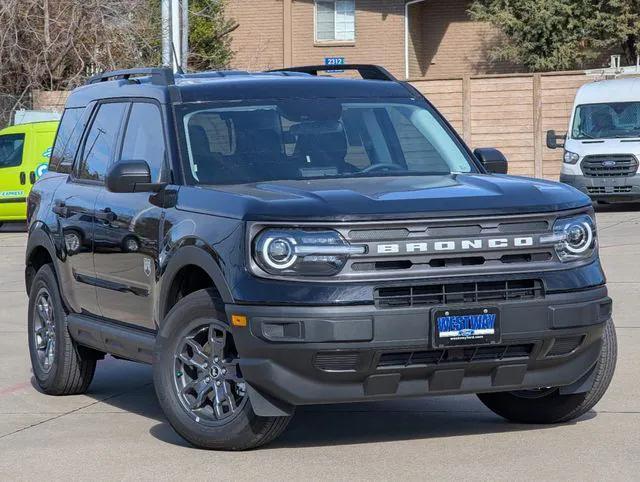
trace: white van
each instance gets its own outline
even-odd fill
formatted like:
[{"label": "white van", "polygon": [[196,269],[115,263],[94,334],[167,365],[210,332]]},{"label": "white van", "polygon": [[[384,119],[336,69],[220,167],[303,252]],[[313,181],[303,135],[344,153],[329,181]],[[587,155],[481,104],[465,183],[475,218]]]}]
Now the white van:
[{"label": "white van", "polygon": [[626,78],[621,79],[598,81],[581,86],[576,96],[568,131],[564,143],[557,143],[560,138],[552,131],[547,131],[547,147],[552,148],[565,147],[560,181],[576,188],[587,194],[595,201],[631,201],[640,200],[640,175],[637,174],[640,156],[640,78]]}]

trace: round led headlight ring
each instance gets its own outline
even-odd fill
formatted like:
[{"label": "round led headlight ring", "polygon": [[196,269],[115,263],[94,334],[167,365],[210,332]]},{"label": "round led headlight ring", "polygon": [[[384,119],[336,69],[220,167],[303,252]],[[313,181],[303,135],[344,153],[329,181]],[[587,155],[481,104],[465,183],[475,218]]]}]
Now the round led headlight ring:
[{"label": "round led headlight ring", "polygon": [[593,240],[593,232],[591,226],[585,222],[578,222],[580,223],[571,224],[565,229],[566,237],[565,246],[566,250],[574,254],[581,254],[591,247]]},{"label": "round led headlight ring", "polygon": [[297,260],[297,256],[294,251],[296,242],[293,238],[277,237],[270,237],[265,240],[261,250],[262,258],[271,268],[281,270],[286,269],[293,265]]}]

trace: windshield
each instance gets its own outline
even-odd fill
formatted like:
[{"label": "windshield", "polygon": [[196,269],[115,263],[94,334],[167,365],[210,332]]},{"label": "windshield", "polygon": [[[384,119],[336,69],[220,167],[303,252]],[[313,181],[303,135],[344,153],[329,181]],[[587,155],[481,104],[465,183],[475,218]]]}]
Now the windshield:
[{"label": "windshield", "polygon": [[191,173],[195,182],[203,184],[232,184],[280,180],[295,180],[317,178],[334,178],[463,173],[475,171],[471,161],[462,147],[431,110],[420,104],[384,101],[348,102],[331,99],[295,99],[252,104],[216,106],[188,105],[182,107],[182,118]]},{"label": "windshield", "polygon": [[0,136],[0,168],[4,168],[20,166],[22,162],[25,134],[7,134]]},{"label": "windshield", "polygon": [[616,138],[625,138],[640,137],[640,102],[618,102],[612,103],[588,104],[577,106],[571,138],[580,140],[589,139]]}]

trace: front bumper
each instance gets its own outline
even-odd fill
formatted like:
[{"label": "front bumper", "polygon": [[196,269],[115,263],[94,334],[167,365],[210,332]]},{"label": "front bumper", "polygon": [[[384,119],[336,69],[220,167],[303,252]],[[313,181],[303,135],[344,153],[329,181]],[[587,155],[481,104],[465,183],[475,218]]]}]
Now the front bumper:
[{"label": "front bumper", "polygon": [[[249,386],[253,404],[267,400],[278,406],[347,402],[440,394],[471,393],[571,385],[588,376],[599,356],[604,323],[611,317],[612,303],[605,286],[582,291],[549,294],[538,300],[490,302],[486,305],[500,308],[502,339],[499,344],[480,348],[452,348],[441,350],[433,349],[430,325],[432,307],[380,309],[372,305],[319,307],[227,305],[227,315],[240,314],[248,317],[247,327],[232,327],[243,375]],[[265,415],[272,412],[263,407],[256,412]]]},{"label": "front bumper", "polygon": [[589,177],[581,175],[575,175],[561,174],[560,178],[560,182],[570,185],[586,194],[594,200],[613,201],[631,201],[640,200],[640,175],[624,177]]}]

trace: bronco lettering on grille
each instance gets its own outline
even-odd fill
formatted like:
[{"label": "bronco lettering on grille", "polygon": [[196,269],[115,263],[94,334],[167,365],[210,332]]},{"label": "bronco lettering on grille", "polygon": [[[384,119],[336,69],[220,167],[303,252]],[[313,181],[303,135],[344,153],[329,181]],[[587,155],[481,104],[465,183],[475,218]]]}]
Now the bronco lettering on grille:
[{"label": "bronco lettering on grille", "polygon": [[434,241],[429,241],[377,244],[377,254],[394,254],[462,251],[485,250],[531,247],[536,244],[536,240],[531,236],[519,237],[483,238]]}]

